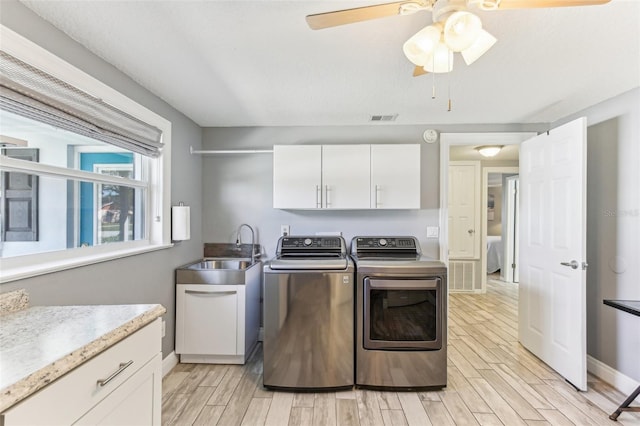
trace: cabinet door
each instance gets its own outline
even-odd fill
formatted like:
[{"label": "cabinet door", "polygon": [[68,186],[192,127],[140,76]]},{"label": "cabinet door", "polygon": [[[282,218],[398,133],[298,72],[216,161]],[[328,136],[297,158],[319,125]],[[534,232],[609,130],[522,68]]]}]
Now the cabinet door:
[{"label": "cabinet door", "polygon": [[279,146],[275,145],[273,155],[273,207],[284,209],[292,208],[307,209],[321,208],[321,168],[322,162],[320,145],[312,146]]},{"label": "cabinet door", "polygon": [[109,395],[74,424],[78,426],[85,425],[108,425],[112,426],[147,425],[161,425],[161,406],[162,359],[161,354],[157,354],[151,361]]},{"label": "cabinet door", "polygon": [[371,145],[371,172],[372,208],[385,209],[420,209],[420,145],[416,144],[409,145]]},{"label": "cabinet door", "polygon": [[176,302],[176,353],[196,355],[236,355],[238,320],[237,322],[238,286],[224,285],[177,285]]},{"label": "cabinet door", "polygon": [[370,207],[370,145],[323,145],[322,150],[322,159],[323,207],[330,209],[353,209]]}]

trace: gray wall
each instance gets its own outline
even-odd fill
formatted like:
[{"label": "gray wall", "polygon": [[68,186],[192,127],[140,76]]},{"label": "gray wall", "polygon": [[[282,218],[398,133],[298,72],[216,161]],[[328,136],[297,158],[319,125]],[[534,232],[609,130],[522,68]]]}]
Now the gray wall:
[{"label": "gray wall", "polygon": [[602,299],[623,299],[640,300],[640,126],[640,88],[622,95],[594,106],[553,124],[553,128],[578,116],[586,116],[588,120],[587,149],[588,162],[587,169],[587,258],[589,266],[587,276],[587,344],[588,354],[636,381],[640,381],[640,364],[637,359],[640,346],[639,318],[604,305]]},{"label": "gray wall", "polygon": [[[367,126],[221,128],[205,128],[203,135],[203,149],[270,149],[274,145],[307,144],[412,144],[421,144],[421,210],[302,211],[290,210],[277,210],[272,207],[272,154],[248,154],[208,155],[203,157],[204,202],[203,230],[204,240],[210,242],[235,242],[235,229],[242,223],[248,223],[258,230],[260,244],[265,246],[266,258],[273,257],[281,225],[290,225],[291,235],[311,234],[321,231],[341,231],[348,243],[353,236],[360,234],[400,234],[417,236],[425,254],[435,258],[439,257],[438,239],[426,239],[427,226],[439,226],[439,144],[425,144],[422,138],[426,126],[373,125]],[[482,125],[478,126],[440,126],[439,131],[527,131],[521,126],[501,126]],[[243,234],[243,238],[248,238],[248,234]]]},{"label": "gray wall", "polygon": [[202,164],[200,157],[189,155],[189,146],[200,147],[202,139],[201,128],[164,102],[147,91],[113,67],[85,49],[16,1],[3,0],[0,22],[15,31],[172,122],[172,160],[171,205],[183,201],[192,207],[191,212],[192,240],[178,244],[172,248],[112,261],[4,284],[0,288],[0,293],[26,287],[31,297],[32,305],[111,304],[148,303],[160,303],[168,309],[164,317],[167,323],[166,336],[161,344],[165,356],[174,349],[174,325],[175,311],[174,268],[202,256],[201,224]]}]

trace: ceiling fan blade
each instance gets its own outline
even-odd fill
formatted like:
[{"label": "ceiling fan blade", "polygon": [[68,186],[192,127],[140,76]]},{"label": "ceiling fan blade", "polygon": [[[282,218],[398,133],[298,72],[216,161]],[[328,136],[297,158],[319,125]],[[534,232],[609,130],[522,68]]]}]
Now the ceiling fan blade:
[{"label": "ceiling fan blade", "polygon": [[389,3],[329,12],[310,15],[306,16],[306,21],[311,29],[316,30],[347,24],[396,15],[400,14],[400,6],[410,1],[405,1]]},{"label": "ceiling fan blade", "polygon": [[516,9],[535,8],[569,7],[572,6],[580,6],[599,5],[608,3],[611,0],[501,0],[496,10]]},{"label": "ceiling fan blade", "polygon": [[420,66],[416,66],[414,69],[413,73],[413,77],[417,77],[428,73],[429,72],[425,70],[424,67]]}]

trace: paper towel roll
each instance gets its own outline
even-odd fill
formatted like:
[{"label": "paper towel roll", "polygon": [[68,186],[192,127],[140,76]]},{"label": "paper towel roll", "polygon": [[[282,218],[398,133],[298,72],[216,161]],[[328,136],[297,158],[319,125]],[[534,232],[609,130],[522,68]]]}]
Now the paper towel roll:
[{"label": "paper towel roll", "polygon": [[181,206],[172,206],[172,240],[177,241],[190,239],[190,206],[179,205]]}]

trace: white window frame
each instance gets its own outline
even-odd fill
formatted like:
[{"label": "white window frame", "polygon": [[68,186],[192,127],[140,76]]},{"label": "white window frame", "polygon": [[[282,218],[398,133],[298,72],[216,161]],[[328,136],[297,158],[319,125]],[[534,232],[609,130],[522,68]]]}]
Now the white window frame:
[{"label": "white window frame", "polygon": [[[77,267],[171,247],[170,229],[171,147],[171,122],[136,102],[6,27],[0,25],[0,37],[2,50],[23,61],[64,81],[161,130],[163,146],[161,155],[157,158],[149,161],[149,174],[147,182],[128,181],[127,186],[146,187],[148,192],[148,200],[145,225],[148,230],[146,238],[142,240],[108,244],[12,257],[0,260],[0,283],[8,282]],[[53,176],[92,182],[94,178],[92,173],[8,158],[2,158],[2,170],[29,172],[44,176]],[[110,178],[116,183],[122,183],[121,178]],[[100,181],[108,181],[110,177],[106,176]]]}]

